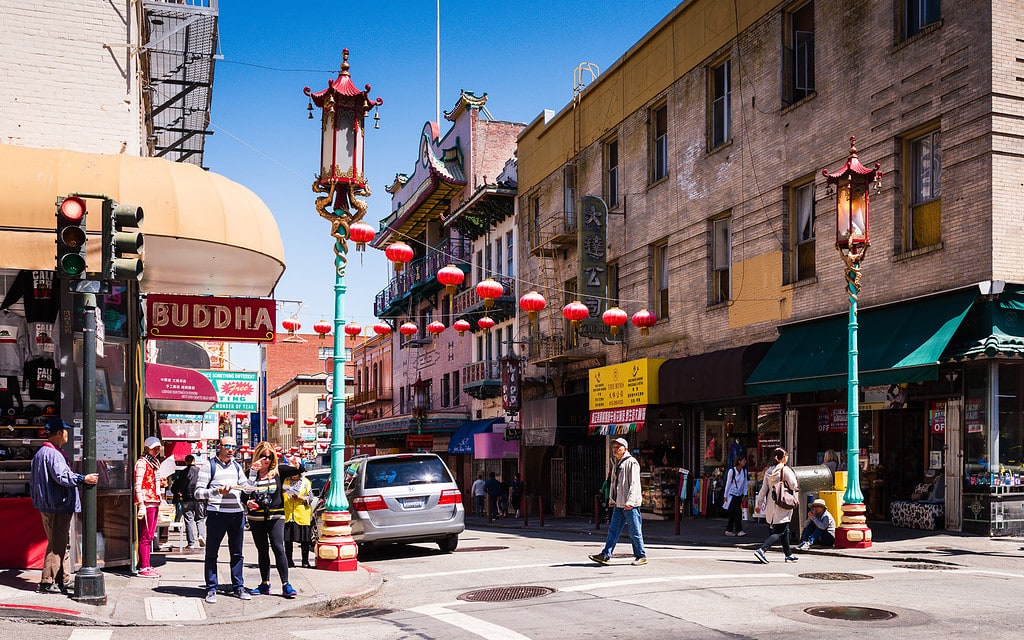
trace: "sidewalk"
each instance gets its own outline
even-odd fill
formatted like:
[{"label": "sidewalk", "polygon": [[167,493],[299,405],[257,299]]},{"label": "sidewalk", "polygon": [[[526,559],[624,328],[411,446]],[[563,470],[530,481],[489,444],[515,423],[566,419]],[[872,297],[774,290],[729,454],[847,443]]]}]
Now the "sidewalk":
[{"label": "sidewalk", "polygon": [[[77,625],[129,626],[215,624],[275,617],[316,615],[353,604],[378,591],[384,583],[380,574],[361,565],[355,572],[339,572],[294,568],[289,569],[289,579],[299,594],[294,600],[281,597],[281,585],[272,559],[271,575],[272,595],[253,595],[251,601],[243,601],[222,590],[215,604],[206,604],[203,573],[204,549],[153,553],[154,566],[162,575],[161,579],[133,576],[123,568],[114,568],[103,572],[107,604],[100,606],[80,603],[60,594],[37,594],[36,590],[40,574],[39,570],[0,570],[0,619],[28,621],[44,619],[53,622]],[[247,587],[254,588],[260,583],[256,550],[247,531],[243,551],[245,562],[244,575]],[[219,552],[219,575],[222,589],[231,586],[226,542]],[[301,556],[296,548],[295,561]]]}]

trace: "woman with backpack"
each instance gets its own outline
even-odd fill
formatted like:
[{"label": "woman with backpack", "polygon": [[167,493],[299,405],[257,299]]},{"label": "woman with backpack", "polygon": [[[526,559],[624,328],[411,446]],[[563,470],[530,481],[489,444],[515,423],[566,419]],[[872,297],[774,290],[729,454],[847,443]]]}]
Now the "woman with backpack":
[{"label": "woman with backpack", "polygon": [[724,505],[727,511],[728,519],[725,536],[745,536],[747,532],[743,531],[741,510],[743,499],[747,496],[748,486],[748,475],[746,467],[747,460],[745,455],[741,455],[735,458],[734,465],[727,473],[724,492]]},{"label": "woman with backpack", "polygon": [[295,598],[298,592],[290,585],[288,577],[288,559],[285,553],[284,542],[285,514],[283,490],[283,480],[299,475],[299,470],[291,466],[279,465],[274,448],[269,442],[263,441],[256,446],[250,468],[248,482],[253,488],[246,501],[247,518],[254,543],[258,552],[258,564],[262,582],[250,593],[270,595],[270,552],[272,548],[282,585],[282,595],[287,598]]},{"label": "woman with backpack", "polygon": [[756,504],[764,511],[767,523],[771,526],[771,534],[754,553],[758,561],[763,564],[769,564],[765,554],[777,541],[781,541],[786,562],[797,562],[799,557],[792,555],[789,540],[789,526],[799,493],[798,481],[792,468],[788,467],[788,454],[783,448],[776,448],[774,452],[775,464],[766,471],[762,485],[757,495]]}]

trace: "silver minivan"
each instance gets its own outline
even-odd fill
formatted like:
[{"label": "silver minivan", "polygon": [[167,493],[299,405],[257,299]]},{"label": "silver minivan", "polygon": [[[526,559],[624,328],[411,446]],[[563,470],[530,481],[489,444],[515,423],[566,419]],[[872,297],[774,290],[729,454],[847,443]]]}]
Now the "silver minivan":
[{"label": "silver minivan", "polygon": [[[465,515],[461,493],[449,470],[441,458],[431,453],[405,453],[354,458],[347,463],[345,473],[346,493],[350,506],[352,536],[358,544],[436,542],[443,552],[453,552],[457,547],[459,534],[464,530]],[[321,513],[315,515],[318,524]]]}]

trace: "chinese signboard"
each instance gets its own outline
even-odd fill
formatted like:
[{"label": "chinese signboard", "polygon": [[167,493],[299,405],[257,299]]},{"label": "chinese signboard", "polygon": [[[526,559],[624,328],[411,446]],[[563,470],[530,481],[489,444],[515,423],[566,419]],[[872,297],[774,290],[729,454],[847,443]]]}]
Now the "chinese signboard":
[{"label": "chinese signboard", "polygon": [[258,373],[247,371],[222,371],[204,370],[200,372],[211,381],[217,393],[218,401],[211,409],[215,411],[247,411],[254,412],[259,410],[258,403]]},{"label": "chinese signboard", "polygon": [[596,368],[589,371],[589,409],[594,410],[654,404],[658,404],[658,370],[665,359],[659,358],[645,358],[614,365]]},{"label": "chinese signboard", "polygon": [[200,339],[255,342],[268,342],[274,340],[276,323],[276,302],[271,299],[149,294],[146,301],[146,337],[152,339]]},{"label": "chinese signboard", "polygon": [[521,361],[516,357],[506,357],[501,360],[501,376],[502,406],[506,413],[513,415],[519,412],[521,408],[521,399],[520,395],[521,385]]},{"label": "chinese signboard", "polygon": [[601,319],[603,312],[607,309],[608,283],[606,247],[607,243],[607,207],[601,198],[589,195],[581,198],[580,203],[581,216],[578,231],[578,259],[577,290],[580,301],[589,308],[589,316],[580,323],[579,334],[590,337],[603,337],[608,335],[608,328]]}]

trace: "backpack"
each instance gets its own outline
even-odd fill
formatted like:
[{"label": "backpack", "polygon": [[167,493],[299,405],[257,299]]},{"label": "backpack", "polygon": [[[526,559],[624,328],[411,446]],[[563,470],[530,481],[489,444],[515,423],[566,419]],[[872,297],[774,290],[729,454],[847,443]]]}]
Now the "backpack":
[{"label": "backpack", "polygon": [[171,490],[174,502],[182,502],[193,499],[189,491],[189,473],[192,467],[187,467],[177,472],[171,486]]}]

